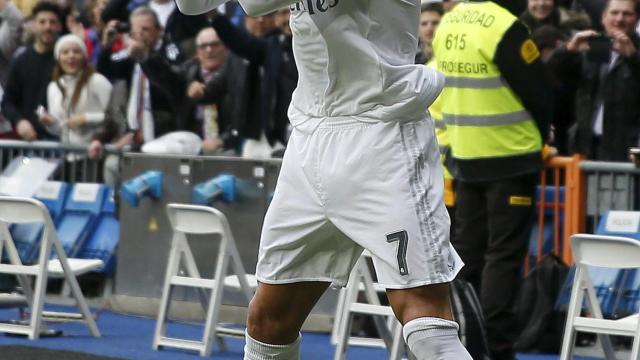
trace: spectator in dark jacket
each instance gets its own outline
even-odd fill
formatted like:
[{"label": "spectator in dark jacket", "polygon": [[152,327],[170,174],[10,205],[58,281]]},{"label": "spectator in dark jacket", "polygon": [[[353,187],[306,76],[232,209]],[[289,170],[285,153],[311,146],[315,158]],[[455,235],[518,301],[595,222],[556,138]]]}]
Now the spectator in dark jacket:
[{"label": "spectator in dark jacket", "polygon": [[[532,32],[531,37],[538,48],[540,52],[540,57],[548,71],[553,88],[555,104],[574,104],[575,100],[575,87],[573,84],[564,82],[556,76],[555,68],[557,64],[550,60],[557,49],[565,45],[566,37],[562,31],[551,25],[542,25]],[[556,148],[558,155],[568,155],[567,138],[568,129],[573,124],[574,114],[574,109],[572,105],[564,105],[562,106],[554,106],[554,111],[552,123],[552,135],[549,140],[549,144]]]},{"label": "spectator in dark jacket", "polygon": [[291,36],[282,32],[275,24],[275,13],[258,19],[247,17],[248,28],[252,30],[252,34],[233,26],[226,17],[214,14],[211,24],[230,51],[249,61],[245,76],[237,80],[237,84],[245,89],[247,96],[234,100],[245,102],[237,108],[236,126],[231,126],[232,131],[245,140],[243,156],[268,157],[270,152],[285,144],[287,140],[288,119],[287,113],[292,94],[296,86],[298,76],[293,56]]},{"label": "spectator in dark jacket", "polygon": [[[212,81],[221,82],[223,77],[220,73],[222,68],[226,71],[231,70],[234,66],[226,65],[227,51],[213,28],[204,28],[196,38],[196,58],[188,61],[178,69],[174,68],[162,57],[156,54],[151,54],[147,60],[141,63],[141,67],[152,83],[169,91],[176,107],[181,109],[179,112],[185,129],[198,134],[203,140],[203,153],[214,153],[223,147],[223,141],[220,136],[222,131],[230,121],[227,112],[232,112],[224,106],[224,101],[229,93],[228,89],[232,87],[232,81],[224,81],[224,85],[217,86],[216,93],[207,101],[202,101],[207,83]],[[232,74],[228,74],[230,79],[236,78]]]},{"label": "spectator in dark jacket", "polygon": [[33,45],[25,47],[13,60],[10,67],[6,86],[2,102],[2,112],[5,117],[10,120],[20,138],[29,141],[51,137],[39,120],[36,111],[40,105],[46,108],[46,89],[51,79],[54,64],[53,47],[62,28],[62,21],[60,9],[56,4],[45,2],[40,2],[33,8],[33,30],[35,34],[35,40]]},{"label": "spectator in dark jacket", "polygon": [[608,161],[628,161],[628,147],[638,146],[640,123],[640,55],[638,51],[640,40],[635,32],[635,28],[638,18],[636,2],[632,0],[609,0],[602,16],[602,23],[610,49],[606,45],[595,47],[589,51],[591,40],[600,35],[591,29],[576,33],[566,46],[557,51],[550,61],[555,62],[559,78],[566,83],[575,85],[577,89],[575,109],[576,121],[569,131],[569,150],[589,156],[587,158]]},{"label": "spectator in dark jacket", "polygon": [[105,33],[102,50],[99,56],[97,70],[112,80],[123,79],[128,82],[129,90],[129,99],[127,109],[127,122],[130,132],[134,134],[133,140],[136,147],[146,142],[170,132],[181,129],[178,116],[178,111],[171,99],[168,91],[149,82],[146,75],[139,64],[148,58],[153,53],[162,56],[173,65],[177,65],[181,62],[182,58],[177,47],[164,43],[161,37],[162,29],[155,13],[147,7],[139,7],[131,13],[130,19],[131,27],[131,38],[126,48],[113,54],[111,48],[115,35],[114,22],[108,23]]}]

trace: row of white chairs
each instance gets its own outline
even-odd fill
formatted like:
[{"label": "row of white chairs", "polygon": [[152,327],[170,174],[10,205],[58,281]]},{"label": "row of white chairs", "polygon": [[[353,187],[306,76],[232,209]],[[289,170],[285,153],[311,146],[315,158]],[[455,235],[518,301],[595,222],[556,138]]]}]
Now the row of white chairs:
[{"label": "row of white chairs", "polygon": [[[225,348],[223,336],[244,337],[244,330],[217,326],[224,286],[239,288],[249,302],[257,285],[256,277],[246,273],[227,219],[223,213],[211,207],[181,204],[169,204],[166,211],[173,230],[173,236],[152,348],[173,347],[198,351],[201,356],[210,356],[214,338],[220,348]],[[51,318],[62,318],[84,322],[93,336],[99,337],[100,333],[75,277],[104,266],[101,260],[73,259],[66,256],[48,211],[42,203],[35,199],[0,196],[0,257],[6,252],[8,263],[0,264],[0,273],[16,275],[31,313],[28,324],[0,323],[0,332],[21,334],[35,340],[40,336],[44,320]],[[588,270],[589,266],[612,268],[640,268],[640,242],[630,238],[581,234],[570,237],[576,268],[560,359],[571,359],[576,332],[589,332],[597,334],[607,359],[615,359],[615,353],[608,335],[633,336],[631,359],[640,360],[640,323],[638,314],[616,320],[604,319]],[[400,323],[396,320],[390,307],[381,303],[378,296],[386,290],[376,283],[368,263],[370,256],[366,251],[356,264],[346,288],[340,292],[331,339],[336,346],[334,360],[345,360],[348,345],[386,347],[391,360],[403,359],[406,352]],[[188,340],[168,337],[166,333],[172,289],[177,286],[195,288],[201,292],[201,300],[205,313],[204,334],[200,341]],[[16,223],[44,223],[38,263],[33,265],[23,265],[9,231],[9,225]],[[192,234],[219,235],[219,243],[216,267],[212,278],[202,278],[187,239]],[[49,277],[65,279],[81,313],[47,312],[43,310]],[[350,336],[353,314],[373,316],[380,339],[358,338]],[[587,300],[588,316],[583,316],[583,301]]]}]

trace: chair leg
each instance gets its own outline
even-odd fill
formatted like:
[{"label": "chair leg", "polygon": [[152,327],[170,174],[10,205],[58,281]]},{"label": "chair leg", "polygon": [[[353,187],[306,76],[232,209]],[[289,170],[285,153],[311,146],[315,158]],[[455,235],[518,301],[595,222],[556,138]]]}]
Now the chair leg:
[{"label": "chair leg", "polygon": [[[378,294],[373,284],[373,277],[364,257],[357,264],[355,271],[359,274],[361,280],[364,286],[364,290],[367,301],[371,304],[381,306],[381,303],[378,297]],[[375,327],[386,346],[387,350],[391,350],[393,346],[393,336],[390,331],[390,327],[388,325],[388,321],[386,321],[385,316],[379,316],[373,315],[372,319]],[[395,321],[395,317],[394,319],[391,321]]]},{"label": "chair leg", "polygon": [[631,355],[630,359],[635,360],[640,360],[640,335],[636,330],[636,333],[634,337],[632,346],[631,351]]},{"label": "chair leg", "polygon": [[231,257],[231,263],[234,273],[237,275],[240,286],[247,300],[247,301],[251,301],[254,294],[254,290],[250,286],[246,278],[247,274],[238,251],[237,246],[233,240],[227,243],[229,254]]},{"label": "chair leg", "polygon": [[[582,286],[586,291],[588,307],[590,311],[594,316],[595,318],[602,319],[604,318],[600,307],[598,299],[589,277],[588,273],[584,270],[584,275],[583,282]],[[598,339],[603,349],[604,354],[606,359],[616,359],[615,352],[611,340],[610,336],[607,334],[598,334]]]},{"label": "chair leg", "polygon": [[90,331],[93,337],[97,337],[101,336],[92,314],[81,290],[76,277],[69,265],[68,260],[63,248],[57,239],[53,239],[53,244],[62,266],[66,278],[66,282],[70,287],[74,297],[83,315],[84,320]]},{"label": "chair leg", "polygon": [[38,263],[40,267],[40,269],[35,281],[33,296],[33,301],[31,305],[31,311],[32,311],[30,324],[31,330],[29,337],[31,339],[38,339],[40,334],[40,329],[42,321],[42,314],[46,293],[48,273],[47,268],[50,254],[51,254],[51,238],[50,230],[45,226],[41,240],[43,243],[41,246]]},{"label": "chair leg", "polygon": [[334,356],[334,360],[346,360],[346,355],[348,347],[348,343],[350,335],[350,331],[352,323],[352,317],[351,312],[347,310],[350,305],[346,304],[347,311],[341,316],[341,323],[340,327],[341,329],[338,337],[338,341],[335,352]]},{"label": "chair leg", "polygon": [[344,311],[344,307],[346,304],[346,297],[347,291],[345,287],[339,290],[334,318],[334,322],[331,333],[331,341],[332,345],[337,345],[338,341],[338,337],[340,333],[339,325]]},{"label": "chair leg", "polygon": [[40,333],[40,329],[42,321],[42,314],[44,303],[44,298],[46,293],[46,289],[47,275],[39,274],[36,279],[35,284],[33,301],[31,305],[31,317],[30,322],[31,332],[29,335],[29,339],[33,340],[39,338]]},{"label": "chair leg", "polygon": [[582,306],[584,295],[580,279],[583,272],[583,270],[579,265],[576,269],[574,282],[572,287],[570,300],[564,332],[562,345],[561,349],[560,360],[567,360],[571,359],[575,337],[575,332],[573,328],[574,320],[576,316],[579,316]]},{"label": "chair leg", "polygon": [[205,327],[203,337],[204,347],[199,354],[202,356],[209,356],[211,353],[211,343],[212,337],[216,335],[216,328],[224,284],[224,280],[228,267],[229,258],[227,252],[228,240],[223,237],[220,245],[218,258],[214,275],[215,283],[206,313]]},{"label": "chair leg", "polygon": [[334,360],[345,360],[347,351],[351,328],[352,318],[350,307],[351,304],[356,301],[358,293],[360,278],[358,271],[353,271],[350,277],[346,288],[345,289],[345,299],[342,308],[342,312],[339,318],[339,322],[333,326],[337,326],[337,341],[336,350],[334,356]]},{"label": "chair leg", "polygon": [[395,322],[397,323],[393,326],[393,338],[392,345],[390,349],[390,360],[401,360],[402,358],[403,351],[405,348],[405,342],[403,337],[402,326],[399,322]]},{"label": "chair leg", "polygon": [[179,265],[180,258],[179,247],[174,234],[174,238],[170,249],[168,262],[165,276],[162,295],[154,335],[153,345],[152,346],[154,350],[158,350],[160,339],[164,336],[166,329],[166,320],[169,307],[169,303],[171,299],[171,279],[173,275],[177,274],[177,269]]}]

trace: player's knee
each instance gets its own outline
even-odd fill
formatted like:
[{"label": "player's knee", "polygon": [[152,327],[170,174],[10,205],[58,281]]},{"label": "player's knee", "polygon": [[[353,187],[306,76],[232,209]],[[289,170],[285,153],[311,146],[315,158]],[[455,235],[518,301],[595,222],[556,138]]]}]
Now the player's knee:
[{"label": "player's knee", "polygon": [[249,303],[247,322],[247,332],[255,339],[269,343],[289,343],[297,338],[299,329],[294,329],[288,322],[286,316],[282,316],[260,302],[254,299]]}]

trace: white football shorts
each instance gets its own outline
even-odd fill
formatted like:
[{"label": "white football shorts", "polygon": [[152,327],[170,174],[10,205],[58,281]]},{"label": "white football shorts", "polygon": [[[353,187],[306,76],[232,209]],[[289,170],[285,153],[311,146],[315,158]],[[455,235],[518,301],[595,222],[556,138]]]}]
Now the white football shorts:
[{"label": "white football shorts", "polygon": [[438,147],[432,119],[426,118],[412,122],[366,122],[351,118],[332,119],[311,119],[295,127],[287,146],[274,196],[266,215],[263,227],[256,274],[259,281],[270,284],[280,284],[307,281],[332,282],[334,286],[345,286],[351,270],[364,248],[372,254],[378,280],[385,288],[398,289],[452,281],[464,264],[449,242],[450,219],[443,202],[443,180]]}]

